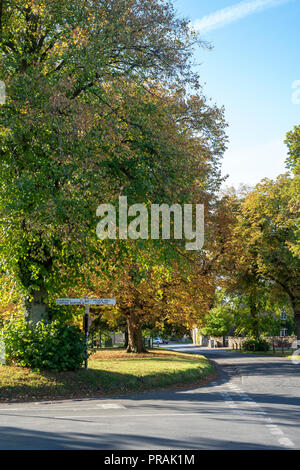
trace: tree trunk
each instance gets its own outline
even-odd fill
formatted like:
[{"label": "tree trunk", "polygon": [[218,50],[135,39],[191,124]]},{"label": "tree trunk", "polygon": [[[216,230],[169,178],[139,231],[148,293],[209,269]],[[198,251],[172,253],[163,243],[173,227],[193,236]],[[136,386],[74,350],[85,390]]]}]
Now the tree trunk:
[{"label": "tree trunk", "polygon": [[257,306],[255,300],[254,301],[251,297],[250,302],[250,306],[251,324],[252,322],[251,329],[251,335],[252,335],[257,339],[259,339],[260,336],[259,325],[258,311]]},{"label": "tree trunk", "polygon": [[49,320],[48,311],[48,294],[45,288],[41,288],[38,290],[33,291],[30,298],[24,298],[23,300],[24,316],[26,320],[34,325],[36,325],[39,321],[44,320],[46,321]]},{"label": "tree trunk", "polygon": [[128,336],[128,340],[127,353],[146,353],[147,351],[144,345],[141,327],[139,319],[137,315],[132,311],[127,317]]},{"label": "tree trunk", "polygon": [[299,298],[294,297],[292,299],[291,297],[291,302],[293,310],[296,326],[296,332],[297,340],[300,340],[300,305],[298,299]]},{"label": "tree trunk", "polygon": [[300,340],[300,314],[296,315],[295,314],[296,330],[297,340]]},{"label": "tree trunk", "polygon": [[128,329],[126,329],[125,332],[125,345],[124,345],[126,349],[128,346]]}]

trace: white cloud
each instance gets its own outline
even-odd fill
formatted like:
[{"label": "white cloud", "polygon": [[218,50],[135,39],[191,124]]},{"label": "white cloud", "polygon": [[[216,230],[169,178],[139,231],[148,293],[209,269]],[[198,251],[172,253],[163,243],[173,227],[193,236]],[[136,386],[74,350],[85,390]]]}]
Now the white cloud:
[{"label": "white cloud", "polygon": [[232,23],[252,14],[262,11],[269,8],[273,8],[289,2],[292,0],[253,0],[251,1],[243,1],[203,17],[203,18],[195,20],[192,25],[193,29],[203,34],[208,32],[222,27],[228,24]]}]

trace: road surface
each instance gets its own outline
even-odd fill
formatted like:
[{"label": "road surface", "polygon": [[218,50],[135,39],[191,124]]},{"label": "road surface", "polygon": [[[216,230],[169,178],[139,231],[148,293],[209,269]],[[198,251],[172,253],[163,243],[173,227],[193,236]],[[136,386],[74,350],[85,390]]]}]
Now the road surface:
[{"label": "road surface", "polygon": [[48,403],[0,404],[0,449],[94,449],[117,450],[214,450],[241,449],[245,450],[300,449],[300,365],[295,365],[288,359],[239,354],[223,350],[210,350],[193,346],[171,345],[175,350],[206,355],[214,361],[219,372],[219,376],[213,383],[199,388],[148,393],[101,399],[73,400]]}]

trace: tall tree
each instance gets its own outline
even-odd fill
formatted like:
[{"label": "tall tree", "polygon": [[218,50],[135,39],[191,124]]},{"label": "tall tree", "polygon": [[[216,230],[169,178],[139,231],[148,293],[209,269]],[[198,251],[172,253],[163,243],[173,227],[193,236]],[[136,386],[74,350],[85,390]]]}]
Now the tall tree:
[{"label": "tall tree", "polygon": [[[8,95],[6,105],[0,108],[0,180],[1,254],[2,270],[11,272],[23,290],[26,316],[34,322],[48,315],[48,292],[59,290],[62,285],[76,282],[83,259],[87,260],[90,254],[88,244],[96,224],[95,211],[99,202],[107,202],[111,197],[110,183],[117,174],[130,179],[135,163],[130,169],[130,160],[133,144],[142,143],[148,156],[158,152],[153,144],[147,149],[145,140],[136,137],[139,130],[145,136],[145,123],[124,115],[124,97],[128,95],[127,83],[140,84],[135,89],[140,91],[151,86],[151,81],[158,80],[164,83],[189,83],[197,86],[197,78],[191,71],[190,60],[193,44],[197,42],[185,21],[177,19],[171,6],[156,0],[27,0],[8,0],[1,3],[0,79],[5,81]],[[146,162],[141,160],[142,168],[146,169]],[[140,113],[136,102],[135,115]],[[163,145],[162,139],[157,145]]]},{"label": "tall tree", "polygon": [[257,185],[255,189],[248,194],[242,204],[235,235],[242,250],[240,254],[241,262],[248,267],[257,276],[256,289],[260,284],[267,283],[269,287],[275,286],[289,297],[295,318],[298,338],[300,339],[300,284],[299,280],[300,264],[299,254],[294,249],[298,239],[299,228],[296,215],[291,204],[291,187],[295,181],[288,175],[281,175],[274,181],[266,179]]},{"label": "tall tree", "polygon": [[300,126],[295,126],[293,130],[287,134],[286,142],[288,149],[288,157],[286,161],[286,165],[290,170],[293,177],[287,190],[290,198],[289,205],[290,213],[295,215],[288,219],[292,230],[294,230],[295,236],[295,242],[289,242],[289,247],[296,256],[300,257],[300,225],[299,221],[300,217],[300,150]]},{"label": "tall tree", "polygon": [[229,334],[230,330],[234,327],[234,322],[232,312],[228,306],[224,305],[218,305],[211,310],[205,317],[203,322],[205,326],[201,330],[202,333],[206,335],[210,335],[223,338],[223,346],[225,346],[225,337]]},{"label": "tall tree", "polygon": [[91,278],[90,295],[111,295],[117,298],[117,306],[111,309],[105,309],[105,318],[111,323],[120,323],[121,318],[126,321],[128,330],[128,352],[145,352],[145,348],[143,343],[142,330],[150,325],[158,329],[164,328],[167,324],[171,328],[180,326],[191,330],[203,317],[208,312],[213,292],[211,281],[208,276],[203,277],[195,270],[182,269],[175,260],[163,264],[153,250],[152,255],[148,249],[148,260],[146,260],[146,253],[143,252],[142,259],[143,263],[138,264],[137,257],[132,258],[128,256],[127,260],[118,256],[112,257],[106,276],[102,268],[101,272],[97,272],[96,266]]}]

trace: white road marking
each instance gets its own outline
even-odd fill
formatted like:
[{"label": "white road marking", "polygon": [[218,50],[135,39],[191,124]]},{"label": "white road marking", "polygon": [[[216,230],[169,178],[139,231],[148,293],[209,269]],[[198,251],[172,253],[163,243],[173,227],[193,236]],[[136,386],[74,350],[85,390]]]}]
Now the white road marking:
[{"label": "white road marking", "polygon": [[104,415],[94,416],[88,415],[60,416],[56,416],[53,418],[58,419],[66,420],[71,419],[77,419],[75,418],[82,419],[109,418],[109,419],[116,418],[128,418],[135,417],[133,418],[163,417],[173,417],[196,416],[200,416],[206,413],[204,412],[199,412],[197,413],[167,413],[159,414],[155,413],[149,414],[130,414],[130,413],[123,415]]},{"label": "white road marking", "polygon": [[[255,400],[254,400],[245,392],[232,384],[226,384],[232,393],[237,393],[239,396],[243,404],[248,406],[252,408],[257,407],[258,411],[253,411],[233,410],[233,414],[244,415],[259,415],[264,421],[268,423],[272,423],[272,419],[267,416],[267,412],[263,411],[263,410]],[[280,445],[287,448],[292,448],[296,446],[289,438],[285,437],[284,433],[277,425],[273,424],[265,424],[265,426],[269,431],[271,435],[276,436],[282,436],[278,441]],[[225,403],[231,408],[235,408],[237,406],[230,395],[227,391],[220,391]]]},{"label": "white road marking", "polygon": [[237,386],[228,385],[230,386],[228,387],[235,391],[240,391],[241,389]]},{"label": "white road marking", "polygon": [[281,438],[280,440],[279,438],[279,443],[284,446],[286,447],[290,447],[291,448],[295,447],[295,445],[290,439],[286,438]]},{"label": "white road marking", "polygon": [[282,430],[278,429],[273,429],[275,430],[271,430],[270,432],[272,435],[279,436],[284,436],[284,432],[283,434]]},{"label": "white road marking", "polygon": [[[59,406],[55,407],[55,411],[57,412],[59,410],[65,411],[67,410],[72,411],[89,410],[98,410],[99,408],[106,409],[127,409],[124,405],[112,403],[107,403],[109,404],[97,404],[96,406],[92,407],[85,407],[81,405],[81,406],[76,407],[72,406],[73,407],[67,406]],[[38,407],[14,408],[0,408],[0,412],[7,412],[16,411],[29,412],[52,411],[54,407],[54,405],[50,406],[52,407],[44,407],[36,408]]]},{"label": "white road marking", "polygon": [[0,407],[0,412],[3,411],[17,411],[20,409],[16,408],[5,408],[1,409]]},{"label": "white road marking", "polygon": [[98,404],[97,406],[98,408],[107,409],[123,409],[127,408],[123,405],[113,403],[109,403],[107,404]]}]

